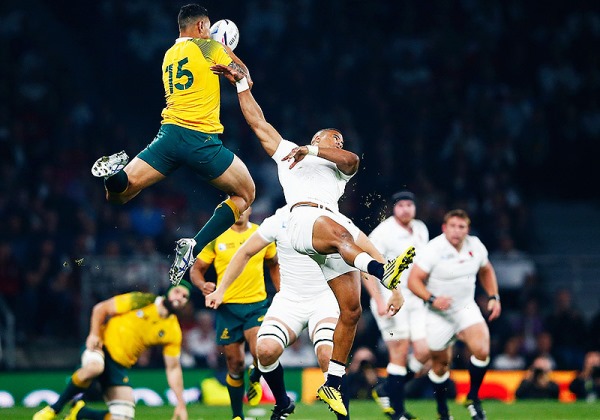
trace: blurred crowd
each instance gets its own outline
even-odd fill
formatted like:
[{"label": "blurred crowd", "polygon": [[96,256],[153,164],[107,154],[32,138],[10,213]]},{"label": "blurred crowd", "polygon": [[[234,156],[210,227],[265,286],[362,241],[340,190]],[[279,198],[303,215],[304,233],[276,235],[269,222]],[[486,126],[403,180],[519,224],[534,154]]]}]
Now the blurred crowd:
[{"label": "blurred crowd", "polygon": [[[597,177],[600,127],[600,11],[590,2],[451,1],[401,2],[251,0],[228,6],[215,1],[204,2],[213,21],[227,17],[237,22],[242,36],[236,53],[248,64],[255,82],[254,91],[267,117],[285,138],[305,144],[319,128],[333,126],[344,132],[346,147],[362,155],[362,168],[348,188],[340,207],[368,234],[389,211],[387,200],[392,193],[407,186],[418,195],[417,217],[427,223],[432,237],[438,234],[442,215],[450,208],[464,208],[471,215],[474,231],[490,249],[506,304],[505,316],[491,325],[495,368],[525,368],[539,355],[547,355],[558,369],[579,369],[586,349],[600,350],[600,313],[588,323],[577,311],[568,290],[546,291],[528,254],[539,249],[530,213],[531,200],[550,195],[567,199],[585,195],[588,187],[579,179]],[[17,317],[17,340],[23,347],[39,338],[78,339],[82,259],[90,255],[117,256],[154,256],[167,260],[176,238],[192,236],[210,215],[220,196],[188,172],[180,173],[147,190],[125,207],[106,204],[102,182],[90,176],[90,166],[98,156],[124,150],[132,156],[148,144],[159,127],[163,96],[160,68],[163,54],[177,36],[176,15],[183,2],[104,1],[71,3],[32,0],[26,5],[13,1],[3,2],[0,13],[0,93],[0,293]],[[246,162],[257,184],[255,223],[284,203],[275,170],[242,119],[233,90],[223,82],[223,141]],[[211,315],[196,296],[196,308],[184,319],[190,365],[218,366]],[[383,352],[367,310],[356,343]],[[468,360],[457,349],[457,363]],[[555,185],[572,186],[560,192]]]}]

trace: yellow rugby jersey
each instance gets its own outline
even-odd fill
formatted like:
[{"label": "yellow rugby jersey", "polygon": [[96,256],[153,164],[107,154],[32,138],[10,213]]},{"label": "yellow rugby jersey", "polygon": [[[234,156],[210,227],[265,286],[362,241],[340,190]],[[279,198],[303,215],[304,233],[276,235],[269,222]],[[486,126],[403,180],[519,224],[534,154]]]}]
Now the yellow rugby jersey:
[{"label": "yellow rugby jersey", "polygon": [[219,76],[212,73],[209,67],[215,64],[221,64],[227,66],[233,61],[227,53],[222,44],[211,39],[189,38],[177,38],[176,43],[165,53],[162,66],[162,75],[166,98],[166,106],[162,112],[162,124],[175,124],[190,129],[207,133],[223,133],[223,126],[220,121],[220,91]]},{"label": "yellow rugby jersey", "polygon": [[159,317],[158,308],[155,303],[156,295],[138,292],[133,292],[115,296],[117,314],[110,318],[103,330],[102,337],[105,346],[114,360],[121,365],[128,368],[134,365],[143,351],[150,347],[158,345],[163,345],[163,354],[167,356],[178,357],[181,351],[182,333],[177,317],[171,313],[167,318]]},{"label": "yellow rugby jersey", "polygon": [[[251,257],[241,274],[230,286],[225,293],[223,303],[255,303],[263,300],[267,298],[264,277],[264,260],[273,258],[276,254],[276,247],[274,242],[272,242],[255,255]],[[217,275],[217,285],[220,283],[227,266],[235,253],[241,246],[258,228],[258,224],[250,223],[250,228],[241,233],[236,232],[230,228],[206,246],[198,255],[200,259],[208,264],[214,263],[215,270]]]}]

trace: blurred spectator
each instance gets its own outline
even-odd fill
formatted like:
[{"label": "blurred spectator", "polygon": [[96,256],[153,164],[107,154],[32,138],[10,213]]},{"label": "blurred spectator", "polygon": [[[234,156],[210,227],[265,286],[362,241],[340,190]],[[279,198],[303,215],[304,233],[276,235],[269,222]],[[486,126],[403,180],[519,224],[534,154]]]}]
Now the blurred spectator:
[{"label": "blurred spectator", "polygon": [[590,349],[596,351],[600,351],[600,309],[592,318],[590,322],[588,330],[589,346]]},{"label": "blurred spectator", "polygon": [[536,336],[536,345],[535,350],[531,353],[527,355],[527,358],[532,364],[535,359],[542,357],[550,361],[551,367],[552,369],[556,369],[557,365],[556,360],[553,354],[553,340],[551,335],[547,332],[542,332]]},{"label": "blurred spectator", "polygon": [[539,310],[539,301],[533,297],[527,300],[521,313],[517,319],[514,328],[515,332],[523,337],[522,348],[526,356],[534,355],[537,350],[537,343],[538,335],[544,332],[544,322]]},{"label": "blurred spectator", "polygon": [[214,321],[214,311],[204,310],[199,310],[195,316],[195,324],[190,328],[185,328],[183,340],[183,350],[194,358],[195,366],[199,367],[216,369],[218,366],[218,351],[216,343],[216,339]]},{"label": "blurred spectator", "polygon": [[11,308],[14,312],[17,308],[17,304],[16,299],[20,291],[23,273],[23,271],[19,263],[13,253],[13,251],[9,243],[4,241],[0,241],[0,294]]},{"label": "blurred spectator", "polygon": [[583,363],[584,350],[586,343],[586,324],[584,319],[580,312],[573,308],[572,303],[572,293],[567,289],[561,289],[556,292],[554,310],[552,314],[546,319],[546,326],[552,337],[554,345],[554,353],[556,356],[559,369],[578,369]]},{"label": "blurred spectator", "polygon": [[492,365],[494,369],[503,370],[520,370],[525,369],[526,365],[525,358],[520,353],[522,338],[519,336],[513,336],[506,341],[503,352],[495,357],[494,357]]},{"label": "blurred spectator", "polygon": [[371,399],[372,390],[375,385],[383,379],[378,376],[376,365],[376,358],[372,351],[364,346],[355,350],[352,356],[352,360],[348,369],[347,379],[348,383],[348,394],[351,399]]},{"label": "blurred spectator", "polygon": [[595,402],[600,396],[600,352],[596,351],[590,351],[585,355],[583,367],[576,378],[569,384],[569,390],[575,394],[578,400],[585,400],[589,402]]},{"label": "blurred spectator", "polygon": [[489,258],[494,266],[496,272],[500,294],[504,308],[511,310],[519,308],[528,296],[523,293],[523,290],[528,283],[532,283],[531,277],[536,276],[536,269],[533,261],[522,251],[515,249],[514,241],[509,235],[503,235],[499,241],[499,249],[491,253]]},{"label": "blurred spectator", "polygon": [[559,386],[549,378],[552,371],[551,362],[548,358],[538,356],[530,367],[525,377],[520,384],[516,391],[516,395],[517,399],[551,399],[558,400],[559,394]]}]

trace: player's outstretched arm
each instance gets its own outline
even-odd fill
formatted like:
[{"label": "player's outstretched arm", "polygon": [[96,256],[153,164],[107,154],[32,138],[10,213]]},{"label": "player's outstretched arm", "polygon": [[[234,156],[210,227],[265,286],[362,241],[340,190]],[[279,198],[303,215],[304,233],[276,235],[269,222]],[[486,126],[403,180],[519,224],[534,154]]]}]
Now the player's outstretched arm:
[{"label": "player's outstretched arm", "polygon": [[176,397],[177,401],[172,419],[175,420],[188,420],[188,415],[186,405],[184,398],[184,385],[181,365],[180,362],[179,357],[164,356],[165,368],[168,385],[173,391]]},{"label": "player's outstretched arm", "polygon": [[230,261],[216,290],[206,296],[205,301],[206,307],[217,309],[223,301],[223,296],[228,288],[241,274],[249,260],[261,250],[270,243],[263,238],[258,232],[254,232],[236,252]]},{"label": "player's outstretched arm", "polygon": [[106,322],[107,318],[117,313],[115,299],[114,297],[97,303],[93,308],[90,320],[90,331],[86,341],[86,348],[89,350],[97,350],[102,349],[103,344],[101,338],[100,339],[102,325]]}]

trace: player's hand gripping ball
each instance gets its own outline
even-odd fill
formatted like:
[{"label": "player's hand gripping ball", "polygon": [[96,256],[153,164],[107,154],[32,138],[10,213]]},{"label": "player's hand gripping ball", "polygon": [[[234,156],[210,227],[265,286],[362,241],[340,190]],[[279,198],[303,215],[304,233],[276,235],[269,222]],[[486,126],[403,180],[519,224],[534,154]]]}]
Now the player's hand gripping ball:
[{"label": "player's hand gripping ball", "polygon": [[227,19],[223,19],[216,22],[211,26],[210,31],[210,35],[212,39],[230,47],[233,51],[238,44],[239,40],[239,31],[236,25],[233,21]]}]

